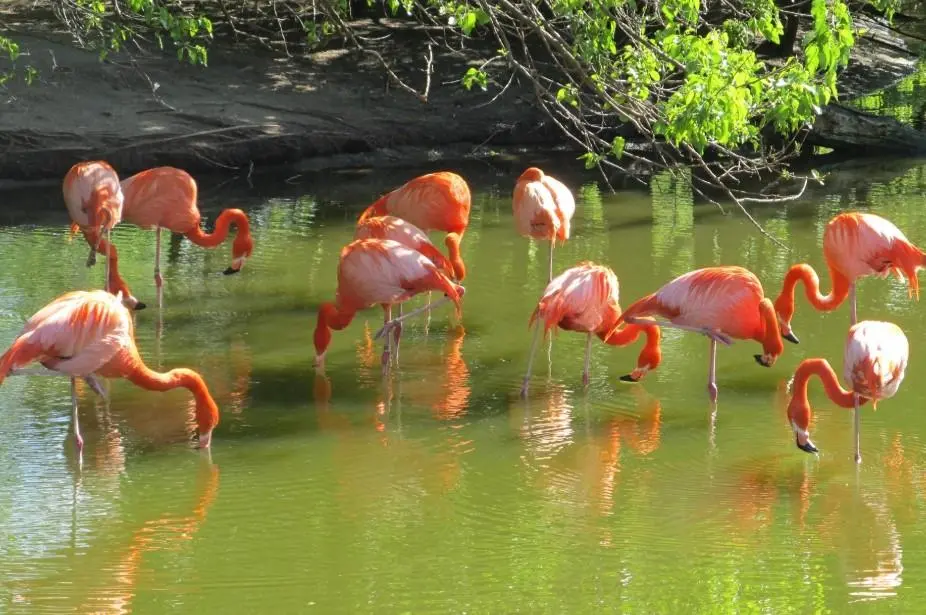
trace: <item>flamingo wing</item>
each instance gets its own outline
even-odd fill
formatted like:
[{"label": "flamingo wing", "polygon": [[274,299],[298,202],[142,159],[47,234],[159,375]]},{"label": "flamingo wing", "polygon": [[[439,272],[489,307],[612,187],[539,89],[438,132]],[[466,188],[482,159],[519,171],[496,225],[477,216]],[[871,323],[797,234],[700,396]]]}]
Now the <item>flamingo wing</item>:
[{"label": "flamingo wing", "polygon": [[573,194],[567,186],[558,180],[548,175],[544,175],[542,182],[545,187],[549,190],[555,205],[557,216],[560,222],[557,238],[564,241],[570,237],[570,224],[576,208],[575,200]]},{"label": "flamingo wing", "polygon": [[171,167],[158,167],[143,171],[124,180],[121,185],[125,198],[124,220],[143,228],[164,227],[178,233],[187,233],[199,225],[201,216],[197,207],[198,190],[195,180],[185,171]]},{"label": "flamingo wing", "polygon": [[538,317],[542,319],[547,330],[559,324],[566,329],[580,331],[596,331],[605,323],[611,324],[619,313],[619,285],[615,274],[608,268],[585,262],[562,273],[549,283],[532,316],[531,323]]},{"label": "flamingo wing", "polygon": [[552,193],[541,181],[526,181],[517,183],[513,200],[513,211],[515,219],[516,230],[520,235],[537,239],[552,239],[557,236],[561,224]]},{"label": "flamingo wing", "polygon": [[93,373],[110,361],[118,351],[133,345],[133,325],[127,310],[121,303],[121,297],[101,291],[77,291],[65,294],[45,306],[29,319],[18,337],[0,362],[0,371],[5,375],[9,369],[22,366],[37,359],[50,369],[75,376],[85,376]]},{"label": "flamingo wing", "polygon": [[844,377],[856,393],[874,400],[892,397],[897,391],[905,375],[909,354],[909,342],[902,330],[893,323],[878,321],[862,321],[851,328],[848,335],[844,356]]},{"label": "flamingo wing", "polygon": [[[90,211],[90,208],[106,206],[110,211],[113,226],[121,221],[123,213],[124,196],[121,189],[117,173],[108,163],[101,161],[80,162],[73,166],[66,175],[63,184],[63,195],[71,220],[78,225],[86,228],[94,225],[95,220],[90,217],[98,217],[98,212]],[[111,195],[106,203],[92,203],[95,199],[95,193],[101,189],[106,191]]]}]

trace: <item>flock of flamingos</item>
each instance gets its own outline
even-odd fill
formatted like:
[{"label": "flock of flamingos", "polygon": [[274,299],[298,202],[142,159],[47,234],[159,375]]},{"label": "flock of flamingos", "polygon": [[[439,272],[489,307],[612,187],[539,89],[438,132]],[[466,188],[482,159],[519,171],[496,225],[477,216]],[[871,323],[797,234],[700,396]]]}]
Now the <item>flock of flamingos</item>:
[{"label": "flock of flamingos", "polygon": [[[917,271],[926,265],[926,255],[888,220],[868,213],[841,213],[827,224],[822,245],[830,276],[831,291],[823,296],[818,275],[807,263],[791,266],[774,303],[766,295],[755,274],[739,266],[713,266],[685,273],[621,311],[618,278],[609,267],[584,261],[553,278],[554,244],[568,240],[576,201],[567,186],[534,166],[519,176],[512,195],[515,223],[519,235],[550,243],[548,284],[529,320],[535,330],[521,394],[527,396],[533,359],[540,337],[556,327],[587,334],[583,381],[588,386],[592,336],[612,346],[629,345],[642,335],[647,339],[633,371],[620,379],[636,383],[661,363],[660,327],[671,327],[705,335],[710,341],[708,390],[712,403],[717,400],[716,344],[730,345],[734,339],[755,340],[763,346],[755,361],[771,368],[784,350],[783,340],[799,343],[791,327],[797,282],[803,282],[807,300],[818,310],[830,312],[849,299],[851,315],[844,355],[845,390],[827,359],[813,358],[802,361],[792,378],[788,417],[801,451],[818,452],[810,437],[811,408],[806,394],[811,376],[818,375],[830,400],[854,411],[855,459],[860,462],[859,406],[894,396],[902,381],[908,361],[908,340],[900,328],[893,323],[857,319],[855,283],[860,277],[893,273],[908,280],[910,296],[919,294]],[[200,228],[196,182],[187,172],[171,167],[151,168],[122,181],[106,161],[76,163],[64,178],[63,193],[74,231],[80,230],[91,248],[87,266],[93,266],[97,252],[106,256],[106,290],[68,292],[55,299],[32,316],[0,360],[0,383],[9,374],[63,374],[71,378],[73,428],[79,451],[83,445],[77,418],[76,378],[82,378],[99,396],[107,395],[98,377],[124,378],[141,387],[158,392],[185,386],[195,397],[199,446],[209,447],[219,410],[200,374],[184,367],[161,374],[146,367],[134,343],[134,326],[129,309],[144,309],[118,272],[118,254],[110,239],[112,229],[122,220],[156,231],[155,283],[161,307],[160,236],[162,227],[184,235],[196,244],[210,249],[224,242],[232,225],[237,228],[228,275],[240,271],[253,249],[247,215],[238,209],[224,209],[210,234]],[[375,201],[360,216],[353,240],[340,251],[336,300],[320,306],[314,337],[317,369],[322,369],[333,331],[347,328],[358,311],[378,305],[384,309],[384,325],[374,337],[384,337],[383,370],[388,370],[396,355],[404,321],[449,300],[460,316],[466,272],[459,245],[469,223],[471,194],[465,179],[450,171],[419,176]],[[402,303],[421,293],[429,293],[428,304],[402,315]],[[446,232],[447,257],[428,239],[428,231]],[[45,370],[24,370],[24,366],[37,360]],[[430,302],[433,290],[444,296]]]}]

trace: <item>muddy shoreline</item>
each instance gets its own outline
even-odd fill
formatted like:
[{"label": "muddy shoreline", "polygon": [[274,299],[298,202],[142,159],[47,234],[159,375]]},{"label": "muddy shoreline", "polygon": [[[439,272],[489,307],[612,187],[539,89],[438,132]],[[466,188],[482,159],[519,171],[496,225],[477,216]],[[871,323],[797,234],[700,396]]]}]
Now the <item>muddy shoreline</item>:
[{"label": "muddy shoreline", "polygon": [[[500,150],[507,156],[522,152],[565,148],[565,140],[535,105],[533,92],[515,83],[501,94],[496,86],[485,92],[467,92],[457,82],[468,64],[480,57],[478,50],[436,54],[428,103],[423,103],[406,92],[389,86],[377,61],[353,50],[331,50],[300,59],[280,57],[234,44],[217,44],[211,49],[209,68],[186,66],[167,55],[119,56],[101,63],[95,53],[74,48],[65,33],[9,33],[29,51],[27,61],[39,70],[39,78],[31,85],[9,83],[0,97],[0,185],[30,181],[58,181],[76,160],[106,158],[123,176],[156,165],[180,166],[194,173],[218,172],[245,177],[282,164],[298,173],[344,168],[422,165],[466,158],[492,158]],[[902,51],[908,45],[873,22],[862,24],[870,33],[862,39],[842,80],[846,98],[890,85],[914,70],[915,56]],[[410,57],[409,62],[394,68],[401,78],[416,87],[424,88],[424,52],[399,54],[397,46],[426,49],[425,34],[404,31],[384,40],[381,51],[387,57]]]}]

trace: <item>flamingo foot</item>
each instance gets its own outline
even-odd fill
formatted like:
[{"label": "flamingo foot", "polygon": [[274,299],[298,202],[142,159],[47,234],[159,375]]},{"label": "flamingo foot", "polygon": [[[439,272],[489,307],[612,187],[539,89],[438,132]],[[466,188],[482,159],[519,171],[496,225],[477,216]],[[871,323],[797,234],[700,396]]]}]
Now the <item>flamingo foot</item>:
[{"label": "flamingo foot", "polygon": [[382,370],[384,374],[388,371],[390,364],[390,351],[387,347],[383,352],[381,358]]},{"label": "flamingo foot", "polygon": [[78,451],[80,453],[82,452],[84,445],[84,440],[78,430],[75,434],[75,444]]},{"label": "flamingo foot", "polygon": [[159,271],[155,271],[154,278],[155,284],[157,289],[161,289],[163,286],[163,279]]},{"label": "flamingo foot", "polygon": [[524,378],[520,391],[520,396],[522,399],[526,399],[528,395],[529,385],[529,378]]},{"label": "flamingo foot", "polygon": [[709,395],[710,400],[712,403],[716,403],[718,398],[718,388],[716,383],[712,382],[708,384],[707,388]]}]

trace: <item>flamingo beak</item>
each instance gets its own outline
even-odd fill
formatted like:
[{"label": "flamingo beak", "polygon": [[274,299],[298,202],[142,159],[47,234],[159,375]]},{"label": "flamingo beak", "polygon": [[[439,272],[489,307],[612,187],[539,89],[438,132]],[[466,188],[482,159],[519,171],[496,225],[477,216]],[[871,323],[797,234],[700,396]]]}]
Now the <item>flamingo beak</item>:
[{"label": "flamingo beak", "polygon": [[782,335],[783,339],[795,344],[799,344],[800,342],[799,338],[792,332],[788,332],[790,333],[784,334]]},{"label": "flamingo beak", "polygon": [[796,444],[799,449],[805,452],[813,454],[818,453],[818,449],[814,445],[808,438],[803,444],[800,441],[800,435],[796,439]]},{"label": "flamingo beak", "polygon": [[773,363],[770,359],[763,355],[756,354],[754,357],[757,363],[765,367],[771,367]]},{"label": "flamingo beak", "polygon": [[199,448],[204,449],[208,449],[211,444],[212,430],[204,433],[199,433]]},{"label": "flamingo beak", "polygon": [[621,376],[619,379],[620,381],[632,383],[637,383],[639,380],[639,378],[635,378],[633,374],[626,374],[628,375]]}]

